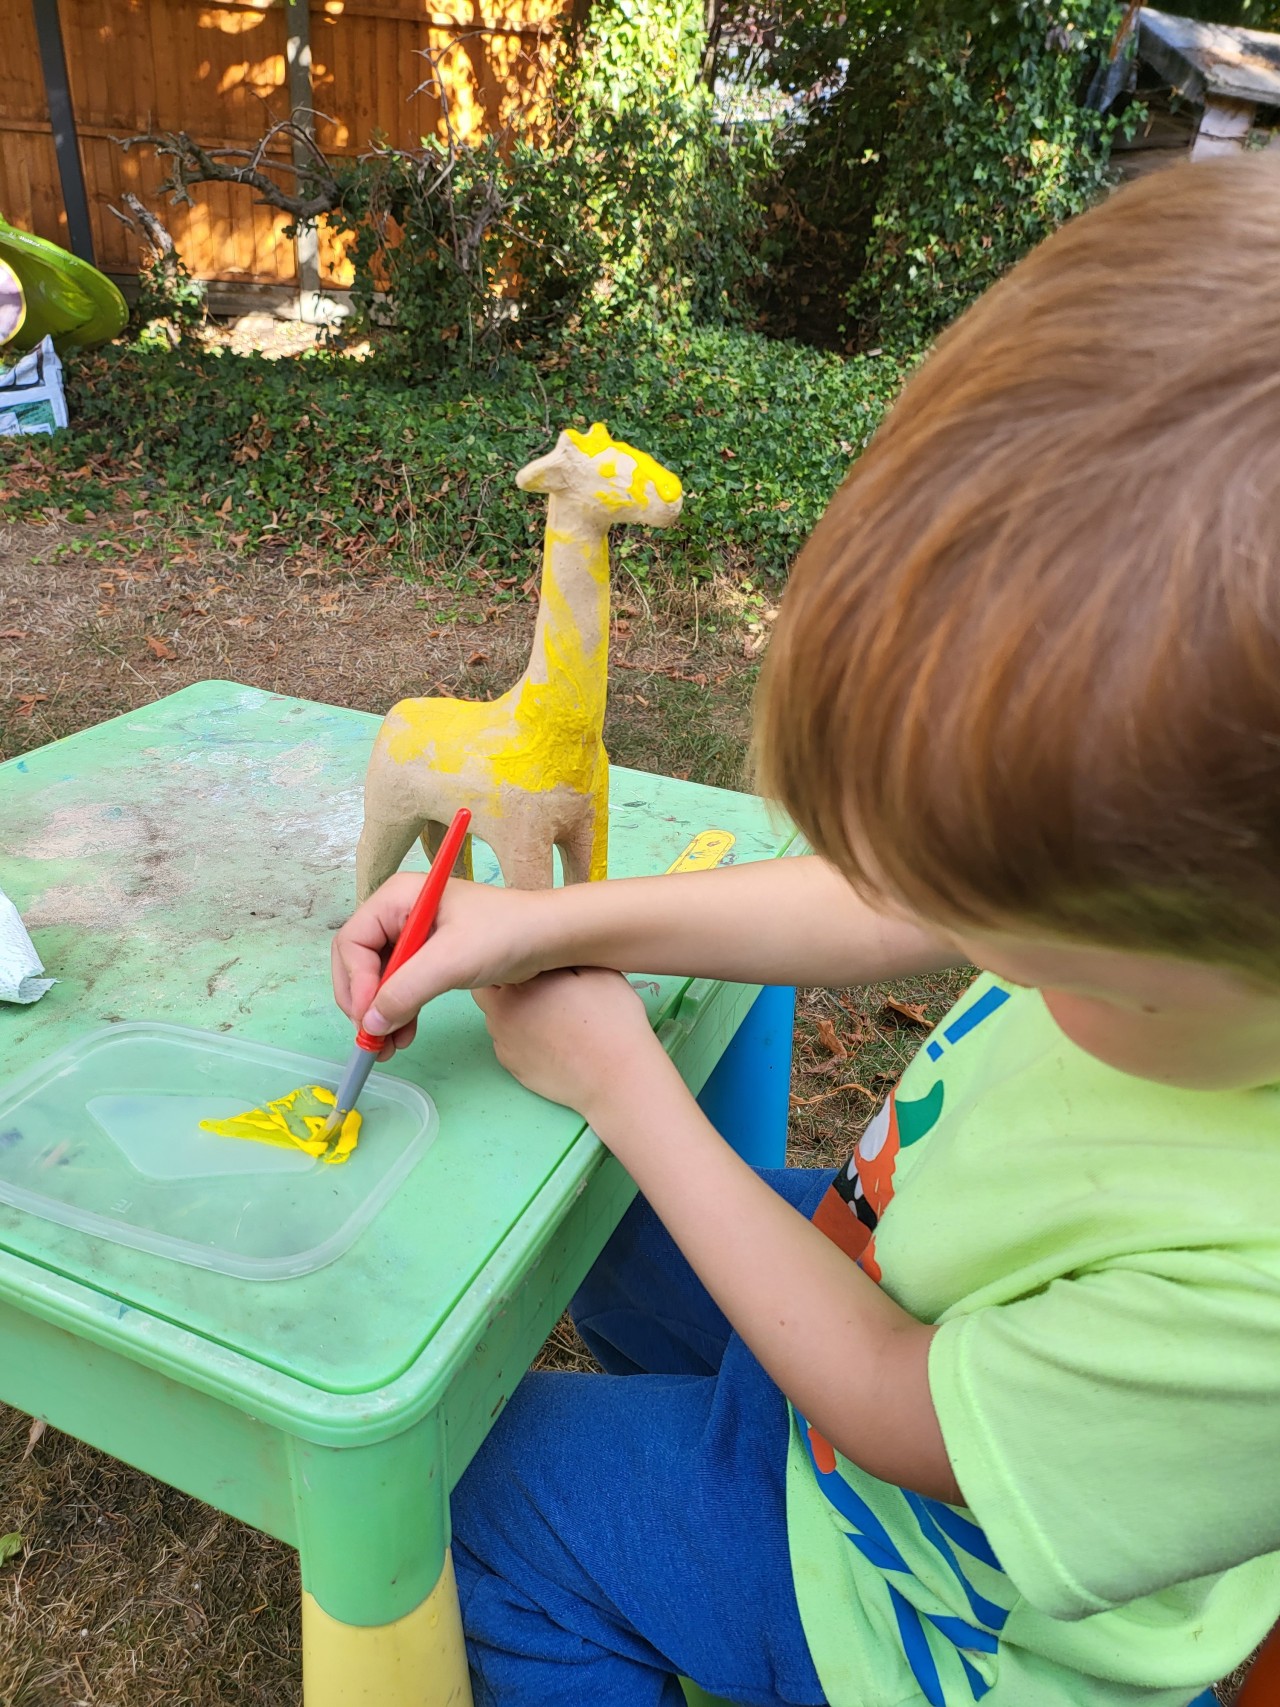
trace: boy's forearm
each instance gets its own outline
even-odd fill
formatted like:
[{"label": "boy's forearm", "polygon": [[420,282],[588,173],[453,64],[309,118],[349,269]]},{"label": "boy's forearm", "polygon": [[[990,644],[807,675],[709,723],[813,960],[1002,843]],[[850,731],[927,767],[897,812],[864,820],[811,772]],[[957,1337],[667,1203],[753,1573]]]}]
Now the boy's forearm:
[{"label": "boy's forearm", "polygon": [[743,864],[714,871],[581,885],[554,893],[556,965],[598,965],[625,971],[719,978],[746,983],[839,986],[857,984],[962,964],[956,949],[918,923],[876,914],[825,861],[810,857]]},{"label": "boy's forearm", "polygon": [[927,1364],[933,1329],[906,1313],[819,1231],[772,1191],[709,1126],[669,1062],[652,1063],[633,1085],[614,1085],[602,1106],[586,1111],[595,1131],[626,1167],[708,1290],[776,1384],[820,1434],[852,1461],[879,1478],[952,1503],[961,1501],[929,1393]]}]

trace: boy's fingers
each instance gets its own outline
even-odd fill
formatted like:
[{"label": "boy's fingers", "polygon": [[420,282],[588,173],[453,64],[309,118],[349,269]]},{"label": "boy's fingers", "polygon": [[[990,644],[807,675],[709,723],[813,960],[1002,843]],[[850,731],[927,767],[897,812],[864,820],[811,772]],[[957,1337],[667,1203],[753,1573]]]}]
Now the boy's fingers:
[{"label": "boy's fingers", "polygon": [[341,950],[339,935],[335,935],[331,943],[331,973],[335,999],[342,1012],[352,1017],[350,974]]},{"label": "boy's fingers", "polygon": [[382,973],[382,955],[370,948],[343,940],[340,934],[334,941],[332,953],[334,992],[339,1006],[351,1019],[358,1019],[372,1000]]},{"label": "boy's fingers", "polygon": [[[433,953],[430,941],[380,987],[369,990],[367,1000],[371,1005],[362,1020],[370,1031],[388,1034],[414,1022],[422,1007],[454,986],[456,974],[442,955]],[[353,998],[358,1002],[364,988],[353,979]]]},{"label": "boy's fingers", "polygon": [[417,1027],[415,1021],[399,1028],[393,1035],[387,1037],[384,1046],[377,1055],[377,1061],[382,1062],[389,1060],[400,1050],[408,1046],[414,1039]]}]

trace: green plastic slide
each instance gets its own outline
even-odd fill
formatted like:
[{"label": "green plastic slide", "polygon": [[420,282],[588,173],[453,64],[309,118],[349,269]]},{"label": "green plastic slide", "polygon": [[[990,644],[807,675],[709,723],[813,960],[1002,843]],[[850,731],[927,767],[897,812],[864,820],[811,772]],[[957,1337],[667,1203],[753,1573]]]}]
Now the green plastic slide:
[{"label": "green plastic slide", "polygon": [[[128,317],[127,304],[116,286],[92,265],[51,242],[15,228],[0,215],[0,346],[8,355],[34,348],[48,334],[59,353],[108,341],[122,332]],[[16,303],[13,287],[6,275],[17,282]]]}]

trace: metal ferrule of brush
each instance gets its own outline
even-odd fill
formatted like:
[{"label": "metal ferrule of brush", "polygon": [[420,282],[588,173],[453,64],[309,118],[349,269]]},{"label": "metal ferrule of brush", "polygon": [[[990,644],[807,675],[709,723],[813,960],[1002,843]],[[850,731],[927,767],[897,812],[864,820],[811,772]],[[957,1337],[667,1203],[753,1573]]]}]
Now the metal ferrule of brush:
[{"label": "metal ferrule of brush", "polygon": [[338,1131],[344,1118],[356,1104],[375,1063],[383,1039],[370,1038],[373,1048],[367,1048],[361,1040],[352,1051],[337,1090],[335,1107],[329,1116],[322,1133],[326,1140]]}]

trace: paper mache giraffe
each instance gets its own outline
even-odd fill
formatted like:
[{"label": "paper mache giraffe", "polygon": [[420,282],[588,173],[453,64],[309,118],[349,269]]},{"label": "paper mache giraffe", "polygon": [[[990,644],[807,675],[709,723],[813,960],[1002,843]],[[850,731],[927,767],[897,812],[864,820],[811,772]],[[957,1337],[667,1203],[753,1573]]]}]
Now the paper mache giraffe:
[{"label": "paper mache giraffe", "polygon": [[586,433],[563,431],[551,452],[527,465],[515,477],[520,489],[548,494],[540,603],[528,666],[515,686],[492,703],[437,697],[402,700],[392,708],[379,731],[366,776],[364,822],[357,850],[357,894],[362,901],[396,870],[417,837],[432,857],[458,807],[470,807],[473,833],[492,849],[508,887],[545,888],[553,883],[553,848],[559,849],[567,883],[606,876],[608,764],[602,738],[607,693],[610,591],[608,531],[621,522],[666,528],[678,518],[682,503],[681,481],[645,453],[612,438],[599,422]]}]

